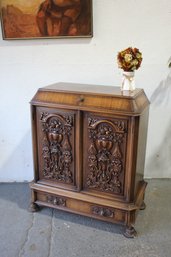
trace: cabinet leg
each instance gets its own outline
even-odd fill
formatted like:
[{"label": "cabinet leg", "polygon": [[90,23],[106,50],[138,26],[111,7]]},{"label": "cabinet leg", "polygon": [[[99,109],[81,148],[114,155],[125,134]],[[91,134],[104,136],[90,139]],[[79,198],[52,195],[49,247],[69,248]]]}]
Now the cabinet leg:
[{"label": "cabinet leg", "polygon": [[[145,196],[145,192],[144,191],[143,199],[142,203],[139,209],[140,210],[145,210],[146,209],[146,205],[144,201]],[[145,181],[144,183],[146,183]]]},{"label": "cabinet leg", "polygon": [[127,238],[135,238],[137,235],[137,233],[133,226],[126,226],[126,227],[125,231],[123,235]]},{"label": "cabinet leg", "polygon": [[31,203],[29,207],[29,211],[32,212],[36,212],[40,210],[40,208],[37,204],[33,203]]},{"label": "cabinet leg", "polygon": [[143,201],[140,207],[140,210],[145,210],[146,206],[145,202]]},{"label": "cabinet leg", "polygon": [[33,192],[35,191],[31,189],[31,202],[29,207],[29,211],[32,212],[36,212],[40,210],[40,207],[35,203],[36,199],[36,192]]}]

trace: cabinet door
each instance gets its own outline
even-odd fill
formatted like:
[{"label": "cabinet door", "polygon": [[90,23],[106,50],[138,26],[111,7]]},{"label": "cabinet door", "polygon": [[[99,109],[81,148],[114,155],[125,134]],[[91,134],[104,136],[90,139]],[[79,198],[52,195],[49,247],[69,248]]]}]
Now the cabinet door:
[{"label": "cabinet door", "polygon": [[121,117],[113,117],[109,115],[101,115],[88,112],[84,114],[84,153],[83,157],[84,161],[83,170],[84,168],[83,185],[84,191],[87,191],[87,193],[105,195],[119,197],[123,197],[124,193],[125,167],[127,137],[128,122],[127,118]]},{"label": "cabinet door", "polygon": [[54,186],[61,187],[65,187],[72,188],[76,186],[75,161],[75,117],[76,115],[74,111],[58,110],[49,108],[37,107],[36,109],[37,117],[36,115],[37,125],[37,130],[38,152],[38,172],[39,174],[38,179],[43,183],[47,184],[49,183]]}]

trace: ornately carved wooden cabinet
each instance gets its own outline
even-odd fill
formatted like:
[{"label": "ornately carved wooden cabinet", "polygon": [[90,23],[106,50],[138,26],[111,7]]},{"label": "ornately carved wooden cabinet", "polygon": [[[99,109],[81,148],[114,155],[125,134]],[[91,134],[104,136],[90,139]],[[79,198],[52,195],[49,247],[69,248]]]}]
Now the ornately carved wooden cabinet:
[{"label": "ornately carved wooden cabinet", "polygon": [[32,193],[31,211],[37,211],[39,206],[47,206],[111,222],[122,224],[126,226],[125,236],[130,237],[134,237],[136,232],[133,226],[137,211],[141,209],[145,208],[144,200],[144,196],[146,184],[143,179],[146,142],[149,104],[147,97],[142,89],[137,89],[131,93],[122,93],[119,88],[113,87],[84,85],[65,83],[59,83],[46,87],[40,88],[34,97],[31,102],[33,140],[34,162],[34,180],[30,185]]}]

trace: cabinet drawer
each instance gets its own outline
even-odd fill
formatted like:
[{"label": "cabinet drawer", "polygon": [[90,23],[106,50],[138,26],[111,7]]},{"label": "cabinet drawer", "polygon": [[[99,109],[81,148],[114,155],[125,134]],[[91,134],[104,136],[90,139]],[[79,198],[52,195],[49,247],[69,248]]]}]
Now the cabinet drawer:
[{"label": "cabinet drawer", "polygon": [[37,199],[36,203],[40,205],[51,207],[63,210],[74,213],[96,218],[101,220],[108,221],[115,223],[119,223],[123,224],[125,223],[126,215],[126,211],[120,210],[115,208],[104,206],[99,205],[78,200],[61,196],[44,193],[39,193],[38,191],[37,195]]}]

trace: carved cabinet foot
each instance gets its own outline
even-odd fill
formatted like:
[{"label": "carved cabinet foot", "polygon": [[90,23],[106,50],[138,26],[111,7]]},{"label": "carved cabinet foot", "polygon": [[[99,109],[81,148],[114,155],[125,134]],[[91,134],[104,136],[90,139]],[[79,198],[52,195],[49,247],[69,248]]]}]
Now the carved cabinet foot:
[{"label": "carved cabinet foot", "polygon": [[40,210],[40,208],[37,204],[33,203],[31,203],[29,207],[29,211],[32,212],[36,212]]},{"label": "carved cabinet foot", "polygon": [[140,210],[145,210],[146,206],[145,202],[143,201],[140,207]]},{"label": "carved cabinet foot", "polygon": [[137,235],[137,233],[133,226],[129,226],[129,228],[127,225],[125,232],[122,234],[127,238],[135,238]]}]

